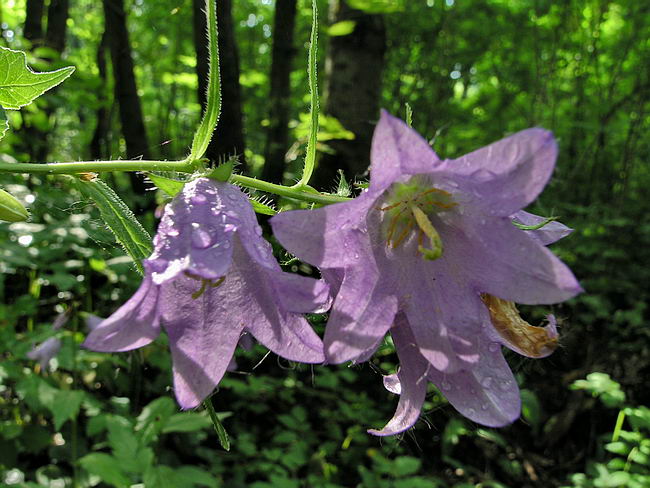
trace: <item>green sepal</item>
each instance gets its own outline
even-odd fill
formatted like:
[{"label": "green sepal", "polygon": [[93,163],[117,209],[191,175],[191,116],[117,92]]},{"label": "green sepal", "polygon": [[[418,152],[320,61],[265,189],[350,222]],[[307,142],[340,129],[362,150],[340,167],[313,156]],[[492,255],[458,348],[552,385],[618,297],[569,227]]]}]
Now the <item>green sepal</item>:
[{"label": "green sepal", "polygon": [[0,189],[0,219],[9,222],[19,222],[27,220],[29,217],[29,213],[21,203],[17,199],[7,192]]},{"label": "green sepal", "polygon": [[147,176],[156,187],[164,192],[171,197],[173,197],[182,190],[186,182],[153,174],[148,172]]},{"label": "green sepal", "polygon": [[144,275],[144,269],[141,261],[151,255],[153,249],[151,237],[138,221],[130,209],[108,185],[99,179],[86,180],[77,178],[76,185],[80,192],[95,203],[99,210],[102,218],[126,252],[133,260],[139,272]]},{"label": "green sepal", "polygon": [[336,195],[347,197],[351,196],[351,191],[350,186],[345,177],[344,171],[338,168],[339,179],[337,187]]},{"label": "green sepal", "polygon": [[557,220],[560,217],[554,216],[553,217],[549,217],[537,224],[533,225],[525,225],[520,223],[513,220],[512,224],[521,230],[526,230],[524,231],[533,230],[538,230],[544,227],[550,223]]},{"label": "green sepal", "polygon": [[0,73],[3,73],[0,85],[0,107],[17,110],[24,106],[29,104],[45,92],[61,83],[73,73],[75,68],[71,66],[62,68],[54,71],[37,73],[31,70],[27,65],[25,52],[16,51],[0,46]]},{"label": "green sepal", "polygon": [[229,160],[207,173],[206,177],[222,182],[227,182],[230,178],[232,174],[234,166],[234,159],[229,159]]},{"label": "green sepal", "polygon": [[275,209],[256,200],[250,199],[250,202],[255,212],[259,214],[268,215],[272,216],[278,213]]}]

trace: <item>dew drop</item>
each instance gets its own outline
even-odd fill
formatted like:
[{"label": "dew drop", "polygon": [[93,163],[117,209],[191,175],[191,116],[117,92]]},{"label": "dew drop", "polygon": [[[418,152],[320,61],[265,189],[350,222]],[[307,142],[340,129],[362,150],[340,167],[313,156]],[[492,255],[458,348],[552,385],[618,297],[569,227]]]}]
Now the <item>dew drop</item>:
[{"label": "dew drop", "polygon": [[508,390],[511,384],[511,380],[505,380],[501,382],[500,386],[502,390]]},{"label": "dew drop", "polygon": [[354,254],[354,259],[357,260],[360,258],[360,255],[357,253]]},{"label": "dew drop", "polygon": [[229,249],[231,246],[231,245],[230,241],[227,240],[223,242],[223,246],[225,249]]},{"label": "dew drop", "polygon": [[204,249],[208,247],[212,244],[212,239],[210,235],[206,230],[199,228],[193,228],[192,231],[191,242],[192,240],[192,246],[197,249]]},{"label": "dew drop", "polygon": [[489,389],[491,388],[493,380],[492,377],[488,376],[486,376],[482,381],[481,383],[484,388]]},{"label": "dew drop", "polygon": [[474,395],[478,392],[477,391],[476,389],[472,387],[470,390],[471,394],[475,394]]},{"label": "dew drop", "polygon": [[238,200],[236,195],[232,193],[228,193],[227,197],[228,197],[229,200],[233,201],[233,202]]},{"label": "dew drop", "polygon": [[488,405],[487,403],[483,403],[481,406],[481,409],[484,410],[484,411],[488,409]]},{"label": "dew drop", "polygon": [[442,382],[442,389],[446,391],[450,391],[452,388],[452,384],[447,381],[446,380]]},{"label": "dew drop", "polygon": [[190,200],[191,203],[197,205],[201,205],[206,203],[207,202],[207,198],[205,195],[201,194],[196,194],[191,197]]},{"label": "dew drop", "polygon": [[473,416],[471,415],[475,415],[476,412],[474,408],[469,408],[468,411],[468,415]]},{"label": "dew drop", "polygon": [[166,234],[171,237],[175,237],[179,236],[180,232],[176,228],[172,228],[168,230]]},{"label": "dew drop", "polygon": [[255,234],[258,236],[262,236],[262,228],[260,226],[256,226],[255,229]]},{"label": "dew drop", "polygon": [[500,344],[496,342],[491,342],[488,347],[489,351],[493,353],[498,352],[500,349]]}]

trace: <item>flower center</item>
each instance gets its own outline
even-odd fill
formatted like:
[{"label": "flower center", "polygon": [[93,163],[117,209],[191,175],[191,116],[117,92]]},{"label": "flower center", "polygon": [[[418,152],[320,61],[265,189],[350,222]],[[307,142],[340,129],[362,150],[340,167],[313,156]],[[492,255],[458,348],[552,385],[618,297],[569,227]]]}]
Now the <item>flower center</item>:
[{"label": "flower center", "polygon": [[[383,220],[383,230],[387,245],[393,248],[398,248],[410,236],[417,232],[418,250],[426,260],[436,260],[442,255],[443,245],[439,234],[431,221],[430,216],[453,208],[457,205],[449,192],[430,186],[423,178],[415,176],[405,183],[395,183],[390,189],[382,207],[378,207],[380,211],[385,212],[386,216]],[[425,236],[429,242],[428,248],[424,244]]]}]

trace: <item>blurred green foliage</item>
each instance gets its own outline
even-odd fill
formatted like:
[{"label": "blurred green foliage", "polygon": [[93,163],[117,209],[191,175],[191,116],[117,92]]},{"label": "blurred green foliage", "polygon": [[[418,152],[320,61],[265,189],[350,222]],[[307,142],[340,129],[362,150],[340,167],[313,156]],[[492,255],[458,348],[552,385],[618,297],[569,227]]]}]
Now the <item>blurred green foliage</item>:
[{"label": "blurred green foliage", "polygon": [[[648,487],[650,340],[648,321],[650,297],[650,205],[645,191],[649,184],[650,13],[644,2],[598,0],[469,2],[432,0],[392,2],[358,0],[357,8],[384,10],[389,36],[382,105],[395,114],[403,114],[406,101],[413,107],[413,126],[429,137],[442,157],[455,157],[522,128],[537,125],[553,130],[560,142],[560,158],[554,178],[532,211],[557,216],[576,231],[552,247],[575,272],[587,292],[552,310],[559,318],[562,347],[548,359],[533,361],[508,355],[522,389],[523,419],[503,430],[481,428],[459,417],[434,388],[429,393],[421,421],[402,437],[382,439],[366,435],[365,428],[381,426],[390,416],[398,400],[382,388],[380,374],[394,371],[395,359],[388,344],[368,365],[312,368],[278,362],[259,348],[237,354],[238,371],[227,376],[213,400],[233,443],[230,453],[223,452],[204,412],[179,412],[170,393],[170,361],[164,337],[138,353],[96,354],[78,348],[86,332],[86,312],[107,316],[137,288],[140,277],[100,218],[99,212],[64,178],[0,175],[0,184],[30,210],[31,221],[0,225],[0,483],[10,486],[162,486],[423,488],[428,487]],[[73,64],[78,71],[63,85],[19,112],[7,112],[13,129],[0,143],[0,161],[27,161],[30,142],[20,128],[30,124],[49,134],[50,160],[86,160],[99,107],[109,110],[109,157],[125,153],[113,100],[111,77],[101,80],[95,58],[103,26],[100,2],[72,1],[68,44],[63,60],[46,61],[43,48],[32,49],[21,33],[26,0],[14,0],[0,6],[1,43],[10,48],[27,50],[30,66],[42,71]],[[154,157],[183,158],[199,117],[189,0],[130,1],[129,24],[140,92]],[[273,10],[272,1],[235,1],[234,14],[240,57],[248,161],[259,172],[265,140]],[[309,36],[311,10],[308,2],[299,2],[291,106],[292,147],[289,153],[297,177],[306,136],[308,100],[305,43]],[[58,336],[63,346],[46,371],[25,356],[34,345]],[[322,118],[319,151],[331,137],[351,137],[336,119]],[[130,204],[135,204],[126,175],[110,175],[107,182]],[[320,58],[323,67],[328,40],[325,15],[321,15]],[[545,306],[524,309],[533,324],[550,311]],[[51,330],[56,316],[69,310],[71,318],[65,329]],[[154,231],[154,216],[137,215],[148,232]],[[322,332],[322,317],[311,317]],[[339,36],[346,25],[328,32]]]}]

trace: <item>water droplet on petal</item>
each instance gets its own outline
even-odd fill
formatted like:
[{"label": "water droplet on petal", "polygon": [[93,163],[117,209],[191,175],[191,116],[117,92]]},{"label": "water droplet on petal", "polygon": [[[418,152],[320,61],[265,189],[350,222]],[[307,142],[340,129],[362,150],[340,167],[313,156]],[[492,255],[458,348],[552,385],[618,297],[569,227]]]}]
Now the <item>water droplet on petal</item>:
[{"label": "water droplet on petal", "polygon": [[172,228],[167,231],[166,235],[171,237],[175,237],[179,236],[180,232],[176,228]]},{"label": "water droplet on petal", "polygon": [[354,259],[357,260],[360,258],[360,255],[357,253],[354,254]]},{"label": "water droplet on petal", "polygon": [[493,379],[492,377],[488,376],[486,376],[481,382],[482,386],[487,389],[490,389],[492,385]]},{"label": "water droplet on petal", "polygon": [[232,193],[228,193],[227,198],[232,201],[236,201],[238,200],[236,195]]},{"label": "water droplet on petal", "polygon": [[505,380],[501,382],[500,386],[502,390],[508,390],[512,382],[510,381],[512,380]]},{"label": "water droplet on petal", "polygon": [[476,394],[477,392],[477,390],[476,389],[472,387],[471,389],[470,387],[470,391],[472,394]]},{"label": "water droplet on petal", "polygon": [[491,342],[488,347],[489,351],[494,353],[499,351],[500,349],[500,344],[496,342]]},{"label": "water droplet on petal", "polygon": [[262,228],[260,226],[256,226],[255,229],[255,234],[258,236],[262,236]]},{"label": "water droplet on petal", "polygon": [[476,413],[474,408],[469,408],[468,411],[468,415],[473,416],[471,415],[475,415],[475,413]]},{"label": "water droplet on petal", "polygon": [[231,245],[230,241],[227,240],[223,242],[223,246],[225,249],[229,249],[231,246]]},{"label": "water droplet on petal", "polygon": [[208,247],[212,244],[212,239],[210,235],[206,230],[199,228],[192,228],[192,234],[191,239],[193,247],[199,249],[204,249]]},{"label": "water droplet on petal", "polygon": [[206,203],[207,202],[207,198],[205,195],[201,194],[196,194],[191,197],[190,200],[191,203],[197,205],[201,205]]},{"label": "water droplet on petal", "polygon": [[481,406],[481,409],[484,410],[484,411],[488,409],[488,405],[487,403],[483,403]]},{"label": "water droplet on petal", "polygon": [[442,382],[442,389],[446,391],[450,391],[452,388],[452,384],[447,381],[446,380]]}]

